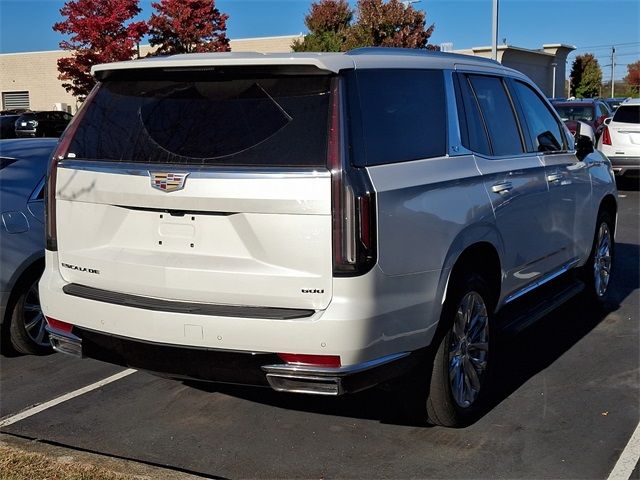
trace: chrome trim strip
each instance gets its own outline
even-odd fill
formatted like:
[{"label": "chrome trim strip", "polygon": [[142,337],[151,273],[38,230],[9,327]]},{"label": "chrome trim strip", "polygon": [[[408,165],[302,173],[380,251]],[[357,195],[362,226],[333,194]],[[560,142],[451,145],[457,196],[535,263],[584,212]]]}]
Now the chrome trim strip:
[{"label": "chrome trim strip", "polygon": [[277,374],[291,378],[300,377],[304,379],[311,376],[328,377],[337,377],[349,375],[357,373],[389,363],[407,357],[412,352],[403,352],[392,354],[362,363],[335,368],[331,367],[320,367],[308,365],[284,364],[268,365],[262,366],[263,370],[271,374]]},{"label": "chrome trim strip", "polygon": [[82,358],[82,339],[73,334],[53,329],[46,324],[45,329],[49,334],[50,341],[51,345],[55,351],[80,358]]},{"label": "chrome trim strip", "polygon": [[232,167],[152,163],[114,162],[67,159],[59,161],[58,168],[63,168],[76,170],[125,175],[142,176],[148,177],[150,172],[167,171],[179,173],[189,173],[191,178],[245,179],[268,178],[330,178],[330,172],[322,167],[276,167],[272,168]]},{"label": "chrome trim strip", "polygon": [[332,396],[338,396],[344,393],[342,385],[341,378],[335,378],[320,376],[306,376],[302,378],[300,376],[281,374],[267,374],[266,376],[270,386],[274,391],[293,393],[301,393]]},{"label": "chrome trim strip", "polygon": [[504,300],[503,305],[515,300],[532,291],[538,287],[552,280],[565,273],[575,266],[578,262],[580,261],[576,259],[564,265],[554,272],[542,277],[518,291],[510,295]]}]

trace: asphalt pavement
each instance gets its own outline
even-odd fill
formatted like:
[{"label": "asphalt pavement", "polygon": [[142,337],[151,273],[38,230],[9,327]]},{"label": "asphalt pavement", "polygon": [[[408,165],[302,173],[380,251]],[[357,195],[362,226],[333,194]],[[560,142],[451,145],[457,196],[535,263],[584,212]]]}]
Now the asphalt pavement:
[{"label": "asphalt pavement", "polygon": [[[268,389],[178,382],[138,372],[83,394],[2,428],[2,433],[212,477],[245,478],[608,478],[640,421],[640,293],[640,196],[636,182],[621,184],[615,274],[608,299],[600,309],[577,297],[501,347],[494,407],[476,424],[461,430],[406,425],[391,392],[373,390],[338,399],[277,393]],[[40,357],[0,358],[0,416],[6,418],[25,409],[100,380],[124,369],[101,363],[56,354]],[[638,468],[631,477],[638,478]]]}]

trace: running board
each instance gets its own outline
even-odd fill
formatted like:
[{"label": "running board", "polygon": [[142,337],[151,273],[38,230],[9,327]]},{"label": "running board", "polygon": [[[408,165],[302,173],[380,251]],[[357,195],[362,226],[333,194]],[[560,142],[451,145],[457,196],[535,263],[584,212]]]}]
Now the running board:
[{"label": "running board", "polygon": [[527,328],[584,290],[586,284],[576,279],[570,278],[559,281],[550,283],[536,292],[529,295],[504,307],[498,312],[497,317],[499,327],[502,334],[507,335],[514,335]]}]

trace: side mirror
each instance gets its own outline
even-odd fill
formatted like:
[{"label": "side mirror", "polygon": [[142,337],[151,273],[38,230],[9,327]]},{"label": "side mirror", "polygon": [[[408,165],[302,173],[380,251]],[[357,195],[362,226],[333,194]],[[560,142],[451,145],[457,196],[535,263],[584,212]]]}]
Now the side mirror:
[{"label": "side mirror", "polygon": [[604,122],[605,125],[609,125],[612,120],[612,117],[609,117],[605,119]]},{"label": "side mirror", "polygon": [[576,128],[575,139],[576,156],[581,161],[594,151],[595,136],[591,127],[583,122],[577,122]]}]

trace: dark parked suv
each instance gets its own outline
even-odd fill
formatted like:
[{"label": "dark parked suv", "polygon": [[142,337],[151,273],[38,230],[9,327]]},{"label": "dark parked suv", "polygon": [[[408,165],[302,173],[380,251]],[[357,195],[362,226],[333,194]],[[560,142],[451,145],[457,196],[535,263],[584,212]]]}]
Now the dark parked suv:
[{"label": "dark parked suv", "polygon": [[65,129],[72,117],[69,113],[58,111],[41,111],[37,112],[25,112],[15,121],[15,133],[17,137],[59,137]]}]

